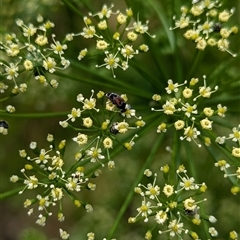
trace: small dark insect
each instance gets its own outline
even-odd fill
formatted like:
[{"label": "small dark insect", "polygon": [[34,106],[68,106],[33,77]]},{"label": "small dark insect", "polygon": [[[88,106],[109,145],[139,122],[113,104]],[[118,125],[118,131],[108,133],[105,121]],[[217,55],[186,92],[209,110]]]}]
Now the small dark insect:
[{"label": "small dark insect", "polygon": [[197,212],[197,208],[196,208],[192,210],[185,209],[184,211],[186,215],[191,216],[195,216]]},{"label": "small dark insect", "polygon": [[115,93],[106,93],[105,95],[117,108],[121,110],[122,113],[132,108],[131,107],[131,106],[125,102],[125,100],[119,95]]},{"label": "small dark insect", "polygon": [[119,133],[118,128],[117,130],[118,122],[114,122],[111,126],[110,128],[110,132],[114,134],[115,134]]},{"label": "small dark insect", "polygon": [[81,177],[80,173],[74,173],[71,175],[74,180],[76,180],[76,183],[81,183],[82,180]]},{"label": "small dark insect", "polygon": [[212,27],[214,32],[220,32],[220,31],[222,27],[221,23],[215,23]]},{"label": "small dark insect", "polygon": [[4,129],[8,129],[9,127],[8,121],[7,123],[5,120],[0,120],[0,127],[3,127]]}]

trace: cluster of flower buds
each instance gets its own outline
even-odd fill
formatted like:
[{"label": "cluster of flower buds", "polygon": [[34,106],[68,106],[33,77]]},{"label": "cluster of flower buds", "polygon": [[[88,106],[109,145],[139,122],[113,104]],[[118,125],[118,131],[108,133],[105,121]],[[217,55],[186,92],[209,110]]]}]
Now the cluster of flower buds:
[{"label": "cluster of flower buds", "polygon": [[205,0],[195,1],[193,0],[191,7],[182,6],[180,19],[177,20],[174,15],[175,27],[169,29],[173,30],[177,28],[183,29],[187,29],[183,36],[187,39],[196,42],[196,48],[200,50],[204,50],[208,46],[213,47],[217,47],[219,51],[226,52],[230,53],[233,57],[237,56],[229,50],[229,42],[228,38],[232,35],[238,33],[238,27],[234,26],[230,27],[226,24],[234,13],[234,9],[228,10],[227,9],[221,10],[221,4],[219,4],[218,0],[213,1],[211,0]]},{"label": "cluster of flower buds", "polygon": [[[204,98],[209,99],[212,93],[216,92],[218,90],[218,86],[215,86],[213,90],[208,86],[206,84],[206,76],[203,76],[203,85],[199,86],[197,92],[196,89],[199,81],[198,78],[192,78],[190,82],[188,87],[182,88],[183,89],[178,88],[188,84],[186,80],[183,84],[174,83],[171,79],[168,82],[168,86],[164,89],[166,89],[167,96],[161,96],[157,94],[153,95],[152,99],[157,102],[165,101],[161,109],[152,108],[152,111],[162,112],[169,117],[169,121],[166,121],[166,115],[164,119],[165,121],[158,126],[157,131],[159,133],[168,131],[166,130],[173,126],[178,131],[183,131],[183,135],[179,138],[182,140],[186,140],[189,142],[194,141],[201,148],[201,143],[197,143],[196,139],[199,138],[208,146],[211,144],[211,139],[205,136],[207,132],[212,130],[213,120],[210,119],[214,116],[224,117],[227,109],[224,105],[224,107],[220,104],[218,104],[215,110],[208,106],[202,107],[204,102],[209,102],[204,100]],[[201,102],[201,107],[197,107],[199,102]]]},{"label": "cluster of flower buds", "polygon": [[[28,155],[25,149],[19,151],[20,156],[25,159],[26,163],[23,169],[21,169],[21,175],[13,175],[10,179],[11,182],[22,184],[24,185],[19,194],[23,194],[27,190],[36,190],[37,194],[31,198],[26,199],[24,203],[24,207],[29,209],[28,211],[28,215],[36,215],[36,212],[39,211],[38,217],[35,223],[41,226],[44,226],[49,218],[53,215],[52,209],[58,207],[57,214],[57,218],[61,223],[65,218],[62,201],[68,196],[75,206],[79,208],[79,207],[83,206],[87,212],[91,212],[93,208],[87,201],[79,200],[76,194],[81,192],[85,189],[93,191],[96,189],[96,184],[89,180],[96,178],[101,173],[100,169],[90,173],[85,174],[85,169],[81,161],[75,163],[67,170],[64,165],[65,163],[64,156],[66,141],[62,140],[56,147],[55,144],[53,135],[49,134],[48,133],[47,140],[50,144],[49,149],[39,148],[36,142],[31,142],[30,147],[35,157]],[[62,239],[68,239],[69,235],[66,231],[59,229],[60,235]]]},{"label": "cluster of flower buds", "polygon": [[[76,155],[76,160],[87,160],[91,162],[97,162],[104,166],[104,162],[108,162],[109,169],[115,168],[115,164],[110,156],[110,152],[114,147],[114,142],[118,145],[122,145],[126,150],[131,150],[135,143],[134,139],[139,135],[128,133],[136,130],[145,125],[145,123],[140,116],[136,117],[136,110],[131,107],[127,102],[127,97],[125,94],[119,95],[115,93],[105,93],[100,90],[97,94],[97,98],[94,97],[94,92],[92,89],[92,94],[89,99],[80,94],[77,97],[77,101],[80,102],[82,106],[78,108],[73,108],[67,119],[63,121],[60,121],[60,125],[65,128],[70,127],[78,132],[77,136],[73,138],[73,141],[77,143],[80,148]],[[129,140],[121,144],[116,135],[125,135]],[[81,121],[80,126],[74,126],[69,123],[74,122],[80,117]],[[103,149],[106,151],[106,157],[104,154]]]},{"label": "cluster of flower buds", "polygon": [[[129,60],[131,59],[140,52],[148,52],[148,47],[145,43],[138,46],[133,45],[137,45],[136,40],[138,39],[139,35],[146,34],[151,37],[156,37],[152,36],[148,33],[148,20],[145,24],[138,20],[133,22],[133,13],[131,9],[126,9],[125,14],[119,11],[113,12],[114,4],[109,7],[107,5],[103,5],[101,11],[94,14],[90,12],[88,17],[84,17],[84,21],[85,25],[82,32],[74,35],[75,36],[80,35],[87,39],[95,39],[96,49],[99,53],[104,55],[104,63],[95,66],[98,67],[105,67],[113,72],[111,73],[115,79],[114,69],[119,68],[126,70],[129,66]],[[80,60],[85,57],[88,52],[87,48],[80,51],[78,58]],[[111,29],[114,24],[115,19],[115,29]],[[128,25],[133,24],[130,26]]]},{"label": "cluster of flower buds", "polygon": [[[215,166],[219,168],[223,173],[224,171],[224,177],[229,179],[232,182],[233,186],[231,189],[232,194],[236,195],[236,194],[240,192],[240,187],[239,183],[240,175],[240,164],[239,160],[240,156],[240,146],[239,148],[240,142],[240,125],[237,126],[232,128],[232,132],[231,134],[230,132],[228,136],[218,136],[215,141],[219,144],[219,146],[223,147],[228,151],[229,155],[228,160],[222,159],[218,160],[215,164]],[[231,149],[227,144],[230,140],[234,145],[231,144]]]},{"label": "cluster of flower buds", "polygon": [[[176,171],[177,179],[174,183],[170,180],[170,169],[168,165],[159,168],[163,174],[166,181],[162,187],[157,184],[157,173],[153,174],[151,170],[147,169],[144,171],[144,175],[146,175],[151,182],[146,185],[140,183],[135,189],[135,192],[142,197],[142,202],[141,206],[137,208],[138,214],[134,217],[129,217],[129,223],[134,223],[143,219],[145,223],[148,222],[149,218],[153,218],[157,225],[163,228],[168,228],[165,230],[158,230],[158,234],[169,233],[169,238],[173,238],[176,236],[182,239],[183,235],[187,234],[194,239],[199,239],[198,234],[191,229],[191,222],[200,228],[202,220],[212,223],[216,222],[216,218],[213,216],[209,216],[204,214],[200,211],[201,203],[207,200],[206,198],[197,201],[195,198],[200,194],[203,194],[207,189],[206,183],[199,184],[195,183],[195,178],[187,176],[187,171],[183,165],[180,165]],[[145,238],[149,240],[152,239],[153,235],[157,236],[155,232],[158,228],[155,228],[147,231]],[[214,227],[209,227],[209,233],[213,236],[217,236],[217,232]]]},{"label": "cluster of flower buds", "polygon": [[[64,52],[67,48],[67,42],[72,40],[72,35],[68,34],[62,42],[56,40],[55,33],[49,36],[49,32],[55,26],[53,22],[44,20],[40,15],[37,19],[40,25],[36,26],[31,23],[27,25],[20,18],[15,22],[21,31],[21,35],[13,34],[5,34],[5,42],[0,42],[0,49],[7,54],[0,62],[0,74],[7,80],[13,81],[12,94],[17,94],[20,92],[25,92],[27,89],[27,83],[26,79],[33,76],[38,81],[45,86],[49,84],[55,88],[58,86],[58,82],[54,79],[50,79],[46,73],[53,73],[57,70],[61,70],[65,69],[70,65],[70,61],[64,57]],[[0,92],[4,93],[9,86],[5,81],[0,82]],[[25,75],[30,72],[29,76]]]}]

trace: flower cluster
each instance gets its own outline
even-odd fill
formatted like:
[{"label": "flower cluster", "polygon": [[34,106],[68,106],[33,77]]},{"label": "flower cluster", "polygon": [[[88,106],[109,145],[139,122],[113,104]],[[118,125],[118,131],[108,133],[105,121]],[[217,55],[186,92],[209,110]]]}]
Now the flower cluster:
[{"label": "flower cluster", "polygon": [[[80,35],[87,39],[95,38],[95,43],[96,49],[99,54],[104,55],[104,63],[95,66],[98,67],[105,67],[112,72],[113,77],[116,77],[114,73],[114,69],[119,68],[126,70],[129,66],[129,60],[131,59],[140,52],[148,52],[148,46],[144,44],[137,46],[136,42],[139,37],[139,35],[146,34],[153,38],[148,32],[148,20],[145,24],[138,20],[132,23],[133,14],[132,9],[126,9],[124,14],[119,11],[113,12],[114,4],[109,7],[107,5],[103,5],[101,11],[94,14],[89,12],[89,17],[84,17],[84,21],[85,25],[82,32],[74,35],[76,36]],[[80,51],[78,58],[80,60],[85,57],[88,52],[87,48]],[[111,29],[111,25],[112,26],[115,19],[115,29]],[[131,26],[128,25],[132,22]]]},{"label": "flower cluster", "polygon": [[[226,141],[226,140],[230,140],[235,143],[239,148],[240,144],[240,123],[237,127],[233,127],[232,129],[232,133],[230,133],[228,137],[226,136],[218,136],[215,141],[219,144],[222,145],[224,145]],[[239,152],[239,150],[234,151],[235,146],[234,148],[233,146],[232,155],[235,157],[240,157]]]},{"label": "flower cluster", "polygon": [[[1,68],[0,73],[3,78],[13,82],[12,94],[14,95],[27,90],[27,79],[32,76],[42,84],[45,86],[49,84],[55,88],[58,86],[58,82],[54,79],[50,79],[47,75],[47,73],[53,73],[57,70],[62,70],[67,68],[71,63],[64,56],[64,52],[67,48],[66,42],[72,40],[71,36],[68,34],[61,44],[53,33],[50,37],[49,33],[55,25],[49,20],[45,21],[40,15],[37,19],[40,25],[36,26],[31,23],[27,25],[20,18],[16,22],[22,33],[20,37],[13,33],[9,33],[5,35],[5,41],[0,43],[0,49],[6,53],[5,59],[1,59],[0,64]],[[5,81],[0,82],[0,92],[4,93],[9,86]],[[30,76],[24,75],[21,79],[19,76],[25,73],[26,75],[29,71]],[[25,82],[21,82],[23,78]]]},{"label": "flower cluster", "polygon": [[153,100],[158,102],[165,101],[161,109],[152,108],[152,111],[160,111],[169,116],[169,121],[163,122],[158,126],[157,131],[159,133],[168,131],[166,130],[172,126],[178,131],[182,131],[183,135],[179,138],[182,140],[186,140],[189,142],[194,141],[201,148],[201,144],[197,143],[195,139],[200,138],[208,147],[211,143],[211,138],[204,136],[207,132],[212,130],[213,121],[210,119],[215,116],[225,117],[226,107],[218,104],[214,110],[210,107],[200,107],[204,98],[210,99],[212,93],[216,92],[219,88],[216,85],[212,91],[212,88],[206,85],[206,76],[203,76],[203,85],[198,86],[198,93],[196,90],[199,81],[198,78],[192,78],[188,85],[180,91],[180,86],[187,85],[187,80],[182,84],[175,83],[170,79],[168,82],[168,86],[165,88],[167,95],[163,97],[155,93],[152,97]]},{"label": "flower cluster", "polygon": [[[38,217],[35,223],[43,227],[52,214],[51,209],[54,207],[58,206],[57,218],[61,223],[65,218],[62,202],[67,195],[76,207],[84,206],[87,212],[89,212],[93,210],[92,206],[88,203],[77,198],[75,194],[76,193],[86,189],[93,191],[96,189],[96,184],[91,182],[89,178],[94,178],[99,175],[99,171],[86,175],[84,168],[80,161],[71,166],[68,170],[64,170],[64,153],[66,142],[64,139],[56,147],[55,145],[53,135],[48,134],[47,141],[51,143],[48,149],[43,148],[39,149],[36,142],[31,142],[30,147],[36,157],[32,157],[27,154],[26,150],[20,150],[19,155],[27,161],[23,169],[21,169],[21,176],[13,175],[10,179],[11,182],[24,184],[23,189],[18,193],[22,195],[24,191],[37,189],[38,194],[24,202],[24,207],[29,208],[28,213],[29,216],[35,214],[36,216],[36,211],[39,211]],[[60,235],[62,239],[68,239],[69,235],[67,232],[60,229]]]},{"label": "flower cluster", "polygon": [[[136,117],[136,110],[131,107],[127,102],[127,96],[123,94],[121,96],[115,93],[105,93],[100,90],[97,94],[97,98],[94,97],[94,92],[92,89],[92,94],[89,99],[80,94],[77,97],[77,101],[81,103],[82,107],[78,108],[72,108],[71,112],[66,120],[60,122],[61,127],[69,127],[79,132],[72,140],[77,143],[80,148],[75,156],[76,160],[87,160],[91,162],[97,162],[104,166],[104,162],[108,161],[108,168],[111,169],[115,167],[115,163],[110,156],[110,152],[113,147],[114,142],[121,145],[127,150],[131,150],[135,143],[134,139],[139,136],[136,134],[129,136],[128,131],[135,130],[145,125],[145,123],[140,116]],[[121,144],[116,135],[126,135],[129,140]],[[69,123],[74,122],[79,118],[81,119],[80,126],[76,128]],[[107,158],[106,159],[103,150],[105,150]],[[107,101],[103,101],[105,96],[106,96]],[[98,103],[100,108],[96,108]]]},{"label": "flower cluster", "polygon": [[[218,136],[215,141],[220,145],[218,146],[225,146],[227,151],[233,156],[233,158],[229,157],[227,162],[225,159],[218,160],[215,164],[216,167],[219,167],[220,170],[224,172],[224,176],[225,178],[229,178],[234,185],[231,190],[231,191],[234,195],[240,192],[240,187],[239,183],[240,175],[240,164],[238,159],[240,158],[240,125],[237,126],[232,128],[232,133],[229,133],[229,136]],[[226,142],[227,140],[231,141],[235,146],[234,145],[230,148],[226,146]],[[229,169],[234,167],[235,171],[236,172],[230,172]]]},{"label": "flower cluster", "polygon": [[221,6],[218,2],[218,0],[213,1],[211,0],[203,0],[199,1],[193,1],[190,8],[183,6],[181,8],[181,14],[180,19],[177,20],[174,16],[175,26],[169,30],[173,30],[177,28],[183,29],[183,28],[187,29],[183,36],[187,39],[196,42],[196,48],[200,50],[204,50],[208,46],[213,47],[217,47],[219,51],[226,52],[230,53],[234,58],[237,54],[233,54],[229,49],[229,42],[228,38],[233,34],[236,34],[238,31],[238,27],[236,26],[229,27],[225,26],[234,12],[234,9],[228,10],[227,9],[221,10]]},{"label": "flower cluster", "polygon": [[[144,220],[144,222],[148,222],[149,218],[153,218],[156,226],[150,230],[148,230],[145,236],[146,239],[151,239],[157,226],[159,226],[165,230],[159,230],[158,233],[162,234],[169,233],[169,239],[176,236],[182,239],[183,234],[187,234],[194,239],[199,239],[197,233],[191,230],[191,224],[200,225],[203,220],[212,223],[216,223],[216,217],[203,214],[199,209],[201,208],[201,203],[207,200],[206,198],[197,201],[198,195],[203,193],[208,189],[205,183],[200,184],[196,183],[194,178],[187,175],[187,171],[183,165],[179,166],[176,172],[177,176],[176,182],[170,181],[170,169],[168,165],[160,168],[166,180],[164,186],[159,186],[157,183],[157,173],[153,174],[151,170],[147,169],[143,173],[152,181],[146,185],[140,184],[135,188],[135,192],[142,197],[142,201],[141,206],[137,208],[138,214],[134,217],[129,217],[129,223],[134,223],[139,220]],[[211,236],[217,236],[218,234],[214,227],[209,227],[209,232]]]}]

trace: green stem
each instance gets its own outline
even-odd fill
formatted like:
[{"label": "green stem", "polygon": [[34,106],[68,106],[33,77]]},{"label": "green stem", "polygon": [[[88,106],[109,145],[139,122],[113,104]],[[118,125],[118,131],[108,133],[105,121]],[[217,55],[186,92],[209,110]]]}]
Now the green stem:
[{"label": "green stem", "polygon": [[48,113],[30,113],[10,114],[6,112],[1,112],[0,115],[2,117],[19,118],[43,118],[56,117],[65,116],[70,112],[64,112]]},{"label": "green stem", "polygon": [[179,163],[180,150],[181,142],[179,138],[179,135],[177,131],[175,131],[175,132],[172,145],[172,149],[171,157],[172,155],[171,162],[170,175],[170,179],[169,179],[171,184],[175,184],[177,180],[176,170],[177,170]]},{"label": "green stem", "polygon": [[134,92],[132,84],[125,79],[115,79],[106,75],[99,73],[99,71],[91,71],[92,69],[88,67],[83,65],[78,62],[71,59],[71,65],[89,74],[90,70],[92,78],[83,76],[87,74],[83,74],[76,76],[74,76],[57,71],[52,74],[63,77],[67,79],[69,79],[83,83],[82,82],[89,84],[93,86],[98,86],[96,87],[102,86],[106,88],[114,90],[119,90],[117,91],[124,89],[124,93],[131,93],[131,95],[142,97],[149,98],[149,94],[144,91],[142,91],[142,87],[137,85],[134,85]]},{"label": "green stem", "polygon": [[[237,95],[238,96],[222,94],[220,95],[217,91],[218,96],[213,96],[215,97],[211,99],[207,99],[209,105],[216,105],[220,103],[221,101],[221,104],[228,104],[239,101],[239,96]],[[198,107],[199,106],[201,106],[204,104],[199,103]],[[238,89],[239,91],[239,89],[238,85],[236,89]],[[238,81],[240,80],[235,80]],[[225,87],[227,87],[226,85]],[[229,85],[228,86],[229,88]]]},{"label": "green stem", "polygon": [[193,157],[194,155],[194,154],[191,147],[189,147],[189,143],[186,141],[184,141],[184,145],[186,156],[187,162],[189,166],[191,175],[194,176],[195,179],[199,179],[197,177],[196,164]]},{"label": "green stem", "polygon": [[[203,221],[202,222],[203,226],[201,227],[204,229],[205,235],[205,239],[209,239],[210,238],[209,229],[209,222],[205,220]],[[200,214],[201,216],[204,215],[205,211],[203,204],[200,208]]]},{"label": "green stem", "polygon": [[18,194],[20,190],[21,191],[23,188],[24,187],[20,187],[18,188],[4,193],[0,193],[0,200],[2,200]]},{"label": "green stem", "polygon": [[165,13],[164,8],[160,2],[161,1],[159,1],[150,0],[146,2],[151,6],[151,8],[155,10],[159,18],[160,19],[164,29],[167,37],[169,41],[170,46],[173,53],[175,51],[175,47],[176,47],[174,35],[172,31],[170,30],[169,29],[169,23],[167,22],[169,18],[167,17],[166,17]]},{"label": "green stem", "polygon": [[225,74],[226,69],[228,69],[231,67],[229,66],[234,66],[234,64],[238,64],[239,62],[239,57],[235,58],[229,58],[225,57],[227,58],[222,59],[220,63],[218,60],[215,64],[216,65],[212,67],[213,71],[208,75],[209,79],[213,79],[213,80],[218,78],[218,76],[219,76],[224,72]]},{"label": "green stem", "polygon": [[194,55],[194,60],[190,70],[188,74],[188,75],[187,79],[191,78],[194,71],[195,72],[196,72],[195,70],[197,69],[195,68],[199,66],[199,62],[200,62],[203,56],[202,51],[198,50],[197,51],[195,57]]},{"label": "green stem", "polygon": [[84,17],[82,13],[78,10],[78,8],[74,6],[71,2],[72,1],[65,0],[61,0],[66,6],[78,15],[82,18]]},{"label": "green stem", "polygon": [[157,78],[153,75],[148,72],[147,72],[146,68],[145,68],[141,65],[140,65],[138,61],[134,61],[134,59],[131,63],[131,65],[135,68],[137,72],[141,74],[143,77],[144,75],[144,80],[151,83],[153,88],[154,87],[156,89],[160,88],[159,87],[160,82],[158,78]]},{"label": "green stem", "polygon": [[14,96],[17,96],[15,95],[10,95],[8,96],[1,99],[0,98],[0,102],[3,102],[9,99]]},{"label": "green stem", "polygon": [[176,50],[177,51],[174,51],[173,55],[173,59],[175,63],[175,68],[174,68],[176,72],[175,75],[176,78],[178,83],[180,83],[184,82],[182,68],[183,70],[181,59],[180,52]]},{"label": "green stem", "polygon": [[156,141],[150,152],[149,156],[136,177],[136,178],[131,188],[131,190],[128,194],[123,204],[120,209],[113,225],[109,232],[108,237],[107,239],[111,239],[118,225],[126,210],[129,205],[134,193],[133,189],[141,180],[142,179],[144,170],[151,164],[155,157],[155,155],[158,149],[159,149],[159,145],[160,145],[164,138],[162,137],[165,135],[160,135]]}]

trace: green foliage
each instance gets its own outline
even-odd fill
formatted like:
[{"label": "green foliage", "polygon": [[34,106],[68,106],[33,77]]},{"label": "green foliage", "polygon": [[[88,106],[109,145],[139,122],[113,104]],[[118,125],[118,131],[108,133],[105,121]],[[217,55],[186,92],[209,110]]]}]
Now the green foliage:
[{"label": "green foliage", "polygon": [[33,229],[27,229],[23,230],[23,231],[20,236],[19,240],[45,240],[47,239],[45,235],[40,231],[36,229],[32,228]]}]

